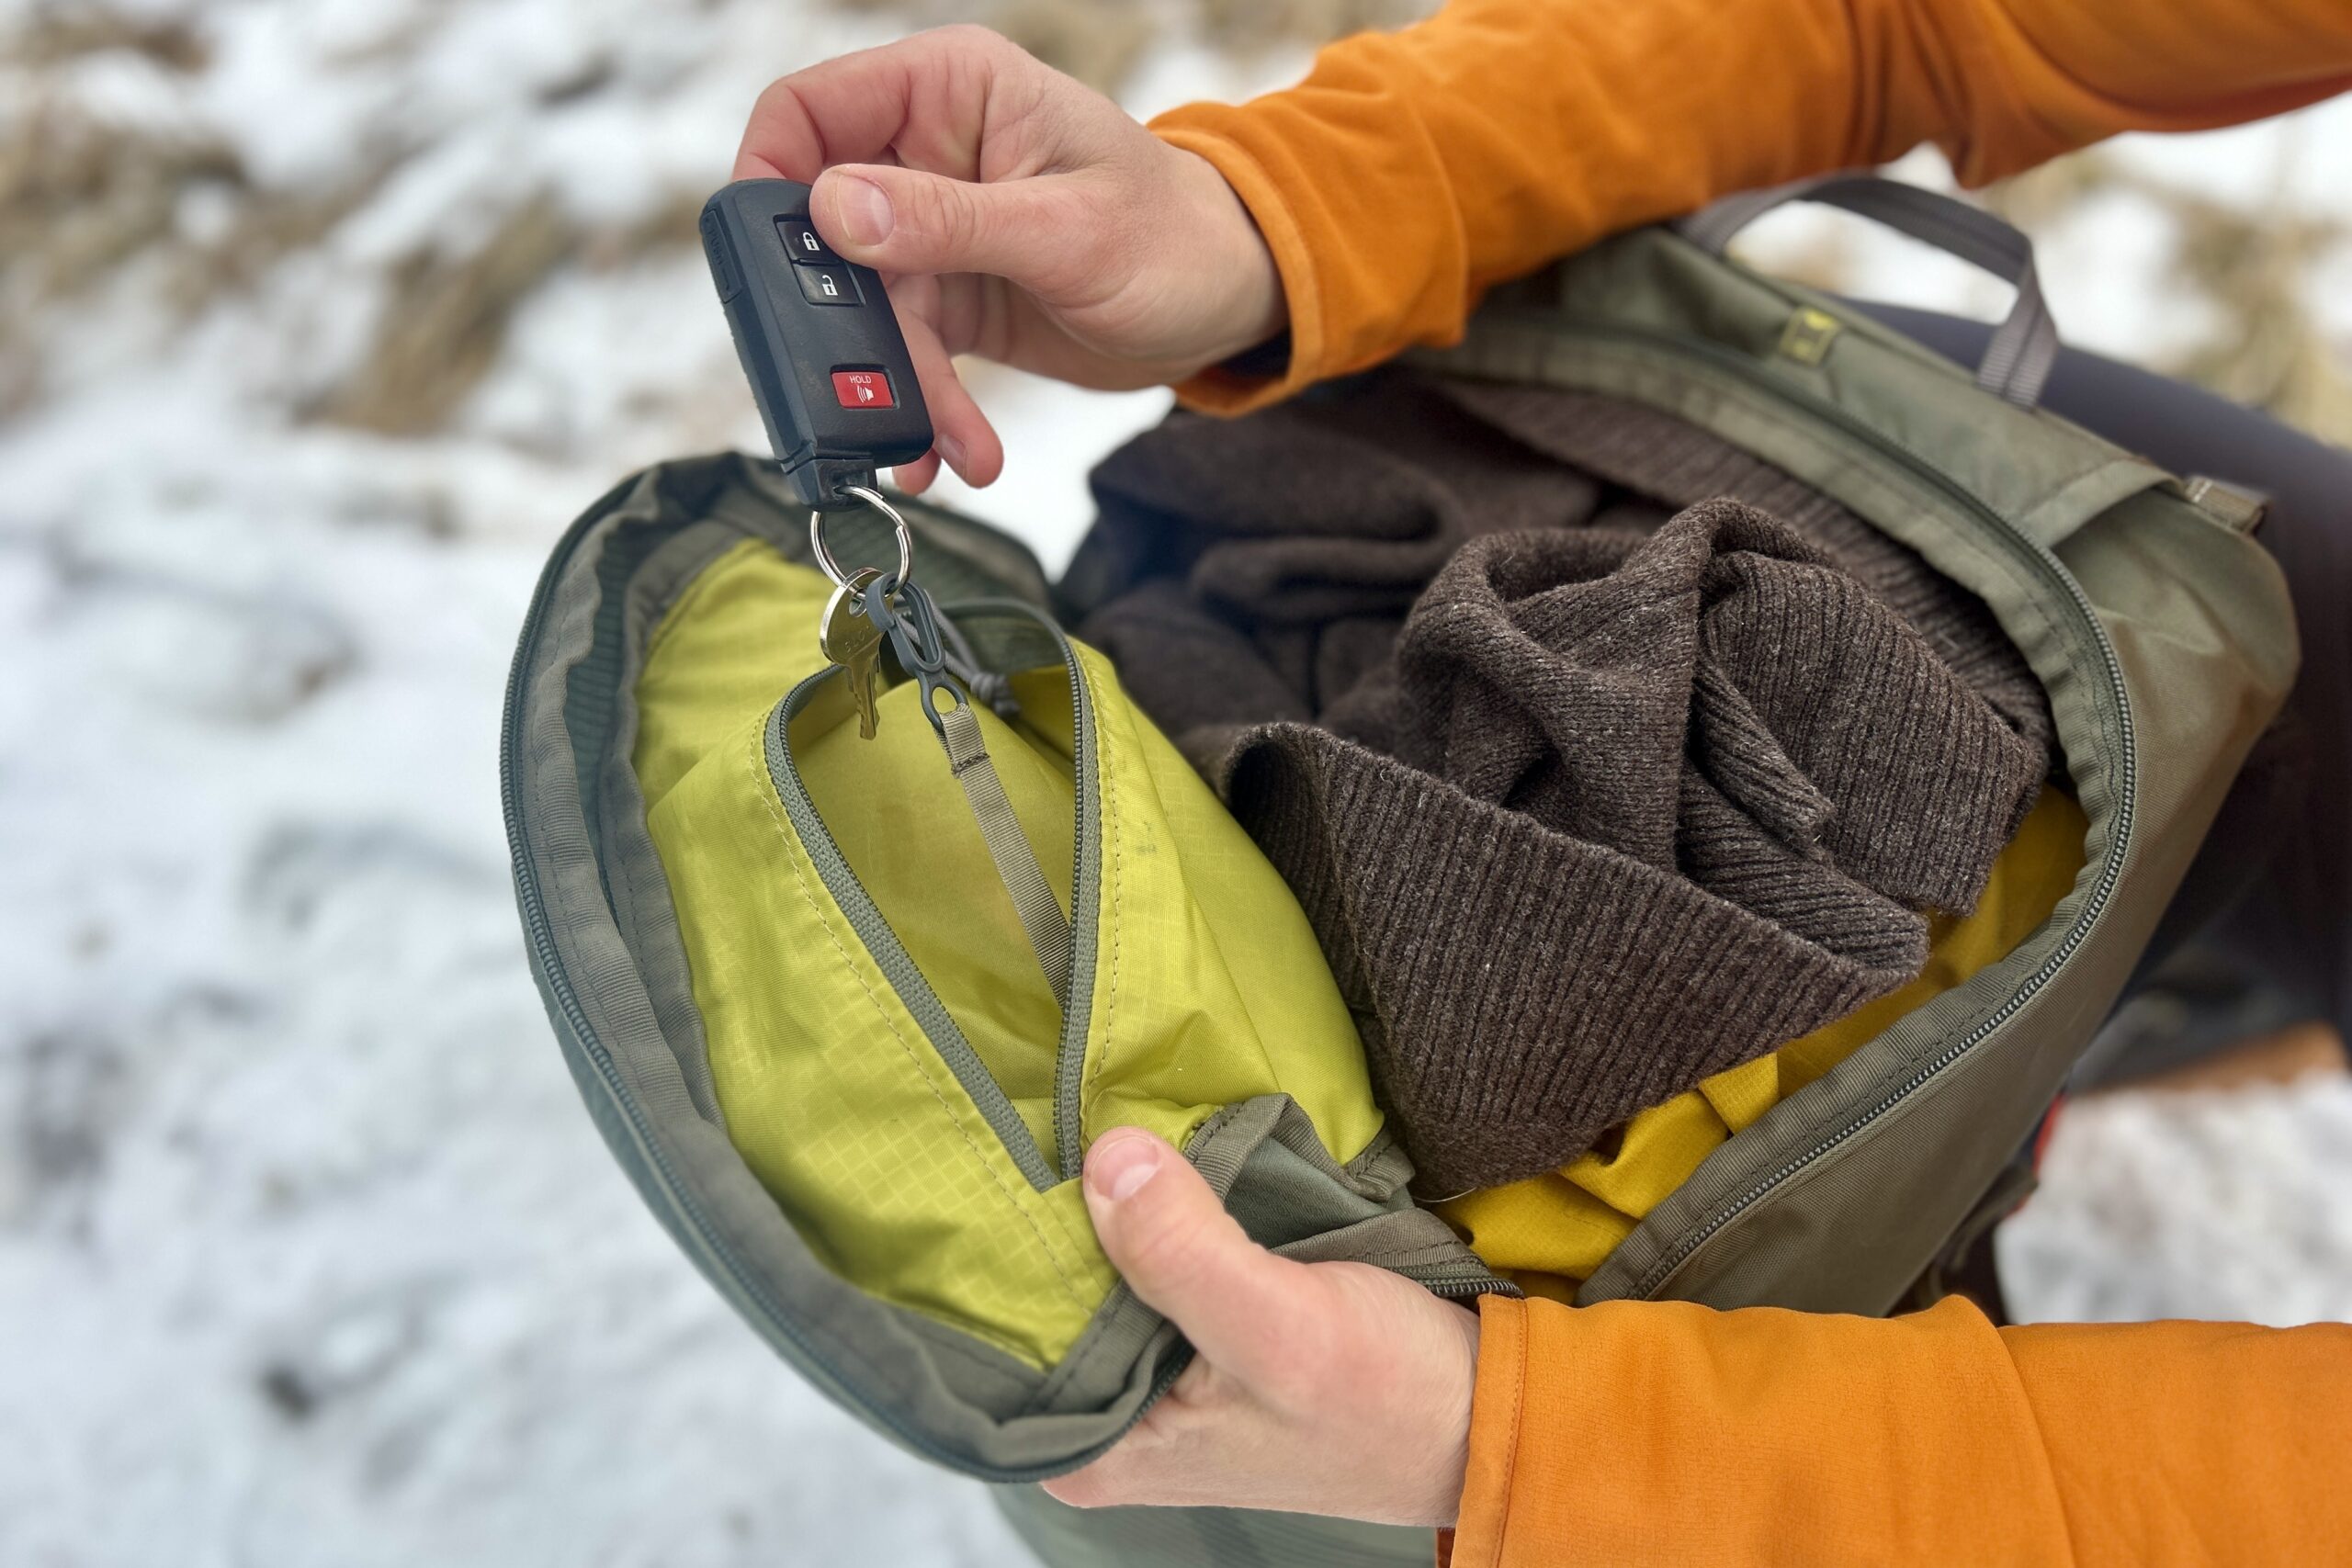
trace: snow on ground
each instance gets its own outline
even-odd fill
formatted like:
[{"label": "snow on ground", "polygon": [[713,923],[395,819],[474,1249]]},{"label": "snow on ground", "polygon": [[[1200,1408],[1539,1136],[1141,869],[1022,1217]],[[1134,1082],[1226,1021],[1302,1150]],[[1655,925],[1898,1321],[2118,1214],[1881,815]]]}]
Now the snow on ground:
[{"label": "snow on ground", "polygon": [[2123,1322],[2162,1317],[2244,1320],[2279,1325],[2352,1317],[2352,1080],[2337,1075],[2290,1084],[2203,1094],[2160,1092],[2113,1094],[2069,1103],[2046,1156],[2041,1189],[1996,1235],[2004,1276],[2020,1316],[2036,1321]]},{"label": "snow on ground", "polygon": [[[522,963],[495,802],[494,725],[511,641],[546,547],[572,513],[639,463],[758,437],[697,254],[626,237],[723,177],[744,106],[771,74],[895,30],[887,13],[739,0],[654,5],[432,0],[144,0],[119,14],[162,25],[199,15],[208,60],[190,69],[119,48],[0,72],[0,113],[38,100],[167,142],[209,140],[243,172],[176,189],[154,236],[21,320],[0,385],[30,388],[0,431],[0,1562],[35,1565],[989,1563],[1014,1554],[979,1491],[903,1459],[813,1395],[766,1354],[658,1234],[581,1113]],[[2352,1314],[2352,1246],[2337,1196],[2352,1168],[2352,1099],[2334,1089],[2085,1109],[2061,1139],[2050,1187],[2010,1238],[2035,1310],[2061,1316]],[[563,253],[528,289],[493,367],[448,417],[389,434],[316,417],[360,379],[419,257],[472,255],[537,196]],[[1102,400],[990,371],[978,380],[1014,454],[1006,480],[966,505],[1023,527],[1053,560],[1085,523],[1084,468],[1165,405],[1157,394]],[[1136,107],[1267,81],[1295,59],[1231,67],[1183,48],[1155,55],[1132,89]],[[226,282],[184,290],[263,214],[339,190],[348,206]],[[40,8],[4,0],[0,33]]]}]

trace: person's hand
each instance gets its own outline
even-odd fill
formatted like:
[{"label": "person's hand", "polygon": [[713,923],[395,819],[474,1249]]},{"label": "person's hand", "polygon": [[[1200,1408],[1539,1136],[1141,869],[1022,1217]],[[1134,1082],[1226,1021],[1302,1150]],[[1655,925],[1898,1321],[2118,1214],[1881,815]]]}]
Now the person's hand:
[{"label": "person's hand", "polygon": [[1477,1317],[1403,1278],[1364,1264],[1289,1262],[1250,1242],[1194,1168],[1166,1142],[1137,1128],[1106,1132],[1086,1154],[1083,1191],[1103,1248],[1137,1294],[1184,1331],[1198,1354],[1169,1392],[1115,1447],[1086,1467],[1044,1483],[1048,1494],[1076,1506],[1147,1505],[1216,1506],[1329,1515],[1400,1525],[1444,1527],[1453,1524],[1464,1481],[1478,1338]]},{"label": "person's hand", "polygon": [[833,60],[775,82],[754,106],[734,168],[734,178],[784,177],[812,184],[811,218],[838,254],[885,274],[936,431],[934,453],[895,472],[909,492],[927,487],[942,460],[974,485],[991,482],[1002,466],[1001,442],[957,378],[948,356],[967,352],[1092,389],[1131,389],[1178,379],[1272,336],[1285,321],[1282,289],[1268,249],[1239,199],[1208,162],[1160,141],[1114,104],[982,28],[959,25]]}]

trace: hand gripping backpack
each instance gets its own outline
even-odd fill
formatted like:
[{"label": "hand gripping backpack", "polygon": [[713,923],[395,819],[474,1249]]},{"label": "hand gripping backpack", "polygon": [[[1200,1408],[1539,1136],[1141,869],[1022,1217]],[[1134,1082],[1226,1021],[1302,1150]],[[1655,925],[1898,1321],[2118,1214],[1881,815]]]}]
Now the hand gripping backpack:
[{"label": "hand gripping backpack", "polygon": [[[1182,1340],[1122,1289],[1094,1246],[1074,1180],[1085,1144],[1110,1124],[1141,1121],[1178,1141],[1254,1236],[1302,1258],[1363,1258],[1461,1295],[1503,1286],[1406,1193],[1410,1168],[1381,1126],[1349,1021],[1295,901],[1204,785],[1125,699],[1106,661],[1060,635],[1055,591],[1011,533],[908,502],[918,576],[1010,682],[1018,716],[972,710],[1007,803],[1068,920],[1068,980],[1041,963],[910,682],[888,693],[872,742],[814,646],[827,581],[811,568],[805,513],[766,464],[725,456],[657,465],[609,491],[560,541],[529,610],[509,685],[503,748],[506,818],[529,953],[561,1047],[595,1122],[654,1212],[720,1292],[801,1374],[902,1446],[958,1471],[1001,1482],[1074,1469],[1117,1438],[1182,1367]],[[2005,958],[1912,1012],[1719,1148],[1585,1280],[1578,1300],[1668,1299],[1883,1314],[2022,1196],[2010,1165],[2120,990],[2251,745],[2285,698],[2298,659],[2285,584],[2227,493],[2191,487],[2033,406],[2057,348],[2023,236],[1958,201],[1848,175],[1732,200],[1683,224],[1623,235],[1492,295],[1459,346],[1414,357],[1441,375],[1551,386],[1669,415],[1900,541],[1984,601],[2046,689],[2065,774],[2088,822],[2081,874],[2045,923]],[[1747,220],[1799,196],[1851,208],[1993,269],[2018,286],[2018,304],[1973,376],[1832,299],[1758,276],[1721,253]],[[1105,1518],[1132,1561],[1277,1560],[1338,1530],[1354,1550],[1425,1561],[1427,1535],[1230,1515],[1187,1536]],[[890,539],[861,517],[835,547],[885,566]]]}]

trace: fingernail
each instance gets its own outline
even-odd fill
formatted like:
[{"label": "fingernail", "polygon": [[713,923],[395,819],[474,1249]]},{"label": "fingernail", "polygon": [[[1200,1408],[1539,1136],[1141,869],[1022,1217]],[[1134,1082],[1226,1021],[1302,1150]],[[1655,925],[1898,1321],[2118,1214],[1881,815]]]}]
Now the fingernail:
[{"label": "fingernail", "polygon": [[963,443],[952,436],[942,434],[934,438],[934,447],[943,461],[960,475],[964,474],[967,457],[967,452]]},{"label": "fingernail", "polygon": [[836,204],[848,240],[860,246],[876,246],[885,242],[893,229],[894,216],[888,196],[879,186],[865,179],[846,175],[842,178]]},{"label": "fingernail", "polygon": [[1157,1141],[1146,1135],[1132,1134],[1100,1140],[1088,1154],[1085,1163],[1085,1178],[1091,1190],[1099,1198],[1115,1204],[1131,1197],[1158,1174],[1162,1151]]}]

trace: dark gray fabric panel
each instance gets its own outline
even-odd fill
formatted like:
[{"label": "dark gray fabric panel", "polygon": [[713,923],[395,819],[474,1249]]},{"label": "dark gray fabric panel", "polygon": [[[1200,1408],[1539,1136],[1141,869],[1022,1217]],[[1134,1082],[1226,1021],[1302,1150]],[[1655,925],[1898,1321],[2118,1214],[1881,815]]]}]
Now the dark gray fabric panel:
[{"label": "dark gray fabric panel", "polygon": [[662,868],[647,829],[645,804],[631,764],[638,725],[634,672],[642,668],[647,643],[677,594],[693,578],[742,537],[736,530],[716,523],[694,523],[652,548],[624,585],[621,669],[628,677],[616,682],[605,735],[587,734],[575,723],[571,741],[580,754],[603,758],[597,777],[599,848],[618,931],[636,959],[662,1032],[673,1049],[696,1111],[714,1123],[722,1123],[685,951]]},{"label": "dark gray fabric panel", "polygon": [[[2352,454],[2208,391],[2089,353],[2064,351],[2045,392],[2045,407],[2184,475],[2211,475],[2267,498],[2267,514],[2254,537],[2282,567],[2306,647],[2301,676],[2264,751],[2269,767],[2240,776],[2152,945],[2154,957],[2195,940],[2352,1034]],[[1861,302],[1855,307],[1958,360],[1978,355],[1990,330],[1980,323]]]}]

